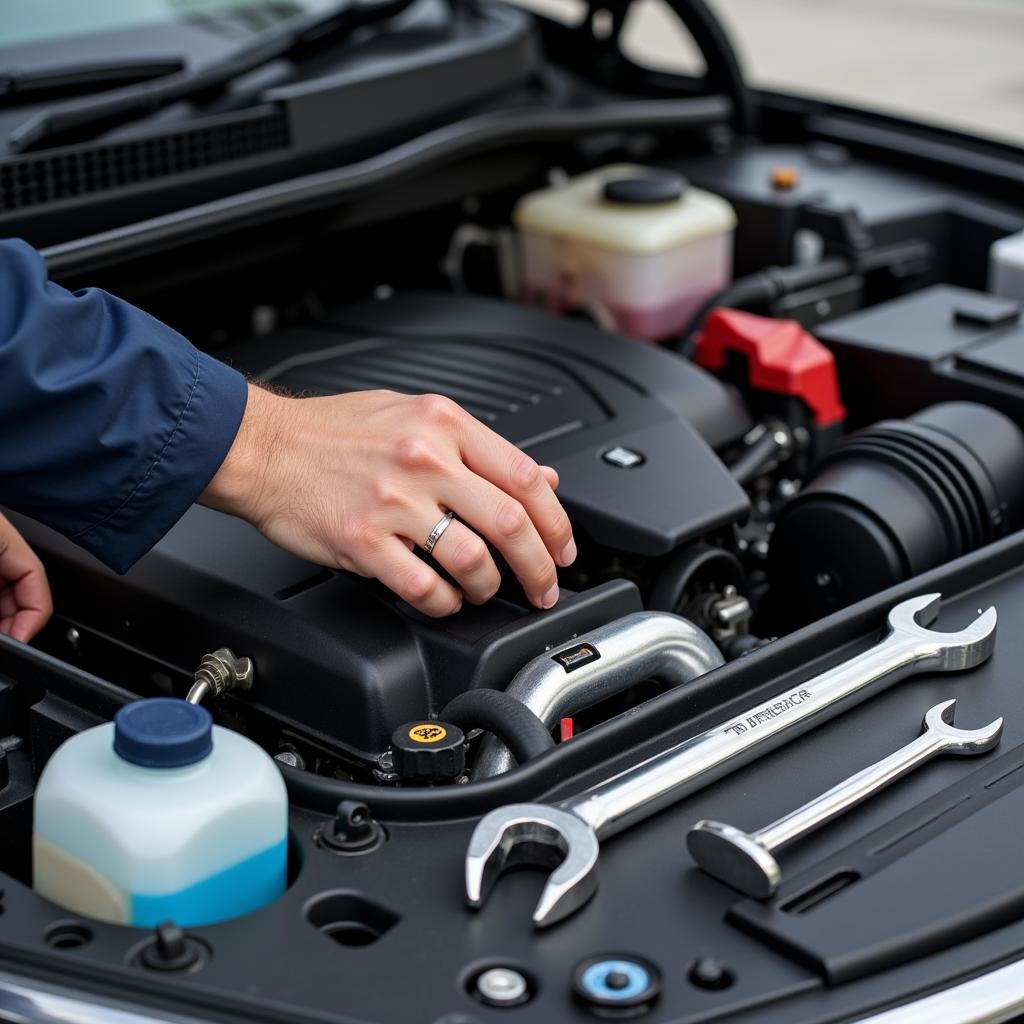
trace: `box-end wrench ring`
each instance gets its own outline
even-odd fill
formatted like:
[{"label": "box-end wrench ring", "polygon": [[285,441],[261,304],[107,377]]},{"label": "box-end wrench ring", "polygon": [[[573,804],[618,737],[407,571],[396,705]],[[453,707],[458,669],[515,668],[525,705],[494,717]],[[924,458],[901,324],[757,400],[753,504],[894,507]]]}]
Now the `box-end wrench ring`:
[{"label": "box-end wrench ring", "polygon": [[940,594],[910,598],[889,610],[887,635],[871,649],[599,784],[579,796],[552,805],[525,803],[496,808],[477,824],[468,847],[465,866],[466,899],[471,908],[480,908],[503,869],[519,864],[553,868],[532,917],[538,928],[553,924],[581,907],[595,892],[599,841],[627,828],[904,678],[918,673],[967,670],[985,662],[995,646],[996,610],[991,607],[966,628],[954,633],[940,633],[925,628],[939,614]]}]

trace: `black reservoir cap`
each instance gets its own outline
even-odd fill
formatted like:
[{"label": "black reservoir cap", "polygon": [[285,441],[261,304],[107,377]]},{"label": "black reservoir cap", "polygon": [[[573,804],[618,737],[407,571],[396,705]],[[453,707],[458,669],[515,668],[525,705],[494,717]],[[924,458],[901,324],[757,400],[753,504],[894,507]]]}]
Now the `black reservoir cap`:
[{"label": "black reservoir cap", "polygon": [[629,205],[649,205],[676,202],[682,198],[688,186],[687,180],[681,175],[672,171],[653,169],[648,173],[628,177],[611,179],[605,183],[603,193],[605,199],[612,202]]},{"label": "black reservoir cap", "polygon": [[406,723],[394,731],[392,738],[392,749],[394,769],[404,779],[421,782],[444,782],[456,778],[465,768],[465,736],[461,729],[450,723],[434,720]]}]

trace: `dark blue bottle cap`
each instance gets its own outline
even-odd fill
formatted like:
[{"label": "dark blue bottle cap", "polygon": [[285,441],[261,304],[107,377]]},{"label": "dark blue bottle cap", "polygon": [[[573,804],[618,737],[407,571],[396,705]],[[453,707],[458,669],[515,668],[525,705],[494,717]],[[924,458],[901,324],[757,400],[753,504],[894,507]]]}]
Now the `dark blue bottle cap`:
[{"label": "dark blue bottle cap", "polygon": [[185,766],[203,760],[212,750],[212,717],[206,709],[179,699],[167,698],[150,698],[136,701],[121,708],[115,716],[114,745],[115,753],[128,763],[155,768],[173,768]]}]

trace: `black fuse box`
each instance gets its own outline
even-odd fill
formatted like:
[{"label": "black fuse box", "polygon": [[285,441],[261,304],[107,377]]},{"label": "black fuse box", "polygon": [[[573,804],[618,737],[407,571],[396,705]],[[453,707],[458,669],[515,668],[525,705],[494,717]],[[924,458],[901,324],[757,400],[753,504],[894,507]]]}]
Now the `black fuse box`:
[{"label": "black fuse box", "polygon": [[935,286],[816,327],[815,334],[836,356],[844,400],[849,408],[867,410],[872,420],[908,415],[934,403],[950,400],[977,401],[998,408],[1024,427],[1024,321],[1019,303],[1001,297],[945,285]]}]

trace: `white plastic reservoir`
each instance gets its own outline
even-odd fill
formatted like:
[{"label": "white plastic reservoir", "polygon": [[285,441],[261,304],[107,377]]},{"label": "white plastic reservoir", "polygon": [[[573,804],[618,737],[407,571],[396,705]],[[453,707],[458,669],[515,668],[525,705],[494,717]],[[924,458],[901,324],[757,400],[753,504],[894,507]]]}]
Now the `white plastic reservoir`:
[{"label": "white plastic reservoir", "polygon": [[287,799],[282,777],[270,757],[247,738],[214,725],[207,709],[179,700],[155,697],[121,707],[114,722],[87,730],[66,741],[49,760],[41,776],[35,795],[33,850],[34,889],[43,896],[75,912],[102,920],[148,927],[169,920],[183,927],[212,923],[252,911],[281,895],[286,887],[287,837]]},{"label": "white plastic reservoir", "polygon": [[704,302],[731,282],[733,233],[736,221],[733,209],[723,198],[691,186],[678,173],[626,164],[609,166],[529,194],[517,204],[514,217],[519,232],[522,301],[558,311],[583,308],[604,325],[648,340],[662,340],[680,331]]}]

